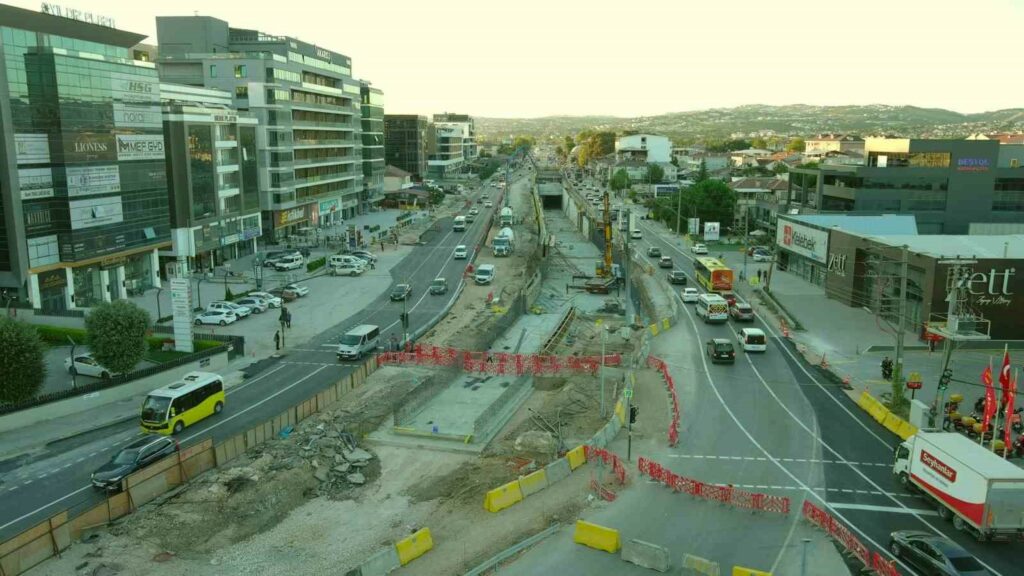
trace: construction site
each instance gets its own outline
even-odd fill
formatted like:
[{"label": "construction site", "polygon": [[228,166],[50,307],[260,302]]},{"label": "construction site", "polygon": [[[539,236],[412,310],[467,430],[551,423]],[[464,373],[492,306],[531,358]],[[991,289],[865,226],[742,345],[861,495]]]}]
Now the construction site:
[{"label": "construction site", "polygon": [[[497,515],[482,506],[488,491],[556,463],[569,451],[588,442],[608,426],[626,387],[644,386],[657,392],[642,397],[654,417],[644,425],[664,430],[670,413],[663,385],[654,371],[642,367],[626,377],[629,366],[641,366],[645,317],[668,317],[673,304],[666,287],[637,266],[632,271],[636,315],[630,315],[621,262],[608,216],[599,230],[583,230],[572,214],[576,207],[553,197],[569,198],[551,175],[539,182],[534,171],[509,183],[507,204],[514,212],[515,247],[508,256],[496,256],[491,244],[500,227],[495,223],[485,243],[477,247],[473,266],[492,264],[497,270],[493,284],[480,286],[468,280],[449,312],[408,351],[384,353],[359,387],[256,446],[153,499],[134,513],[82,533],[81,541],[28,572],[35,575],[78,575],[367,574],[375,573],[364,565],[368,557],[429,527],[433,550],[394,574],[461,574],[502,550],[558,522],[572,522],[583,508],[600,503],[606,480],[597,469],[571,475]],[[658,431],[637,430],[653,438]]]}]

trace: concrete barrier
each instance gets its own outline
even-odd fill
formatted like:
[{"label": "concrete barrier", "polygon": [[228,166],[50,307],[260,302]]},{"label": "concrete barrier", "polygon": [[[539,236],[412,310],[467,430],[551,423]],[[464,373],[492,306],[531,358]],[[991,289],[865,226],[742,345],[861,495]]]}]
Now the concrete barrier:
[{"label": "concrete barrier", "polygon": [[519,484],[523,497],[527,497],[540,491],[548,486],[546,471],[542,469],[534,472],[528,475],[519,477]]},{"label": "concrete barrier", "polygon": [[605,551],[613,554],[619,551],[621,545],[618,531],[613,529],[581,520],[577,520],[574,533],[574,542],[596,549]]},{"label": "concrete barrier", "polygon": [[523,500],[523,496],[518,479],[492,490],[486,493],[484,501],[484,508],[490,512],[497,512],[515,504]]},{"label": "concrete barrier", "polygon": [[398,552],[396,546],[391,546],[381,550],[362,563],[358,569],[357,576],[384,576],[397,569],[402,565],[400,561]]},{"label": "concrete barrier", "polygon": [[682,568],[690,570],[694,573],[706,576],[720,576],[720,568],[719,564],[697,556],[689,554],[684,554],[682,561]]},{"label": "concrete barrier", "polygon": [[667,572],[671,565],[669,553],[667,548],[650,543],[635,539],[631,539],[623,543],[622,547],[621,556],[623,560],[645,568],[655,570],[659,572]]},{"label": "concrete barrier", "polygon": [[549,485],[560,481],[570,476],[571,470],[569,463],[565,458],[560,458],[548,464],[545,468],[545,470]]},{"label": "concrete barrier", "polygon": [[411,536],[397,542],[394,547],[397,552],[398,557],[401,564],[403,566],[421,556],[433,548],[432,537],[429,528],[422,528]]}]

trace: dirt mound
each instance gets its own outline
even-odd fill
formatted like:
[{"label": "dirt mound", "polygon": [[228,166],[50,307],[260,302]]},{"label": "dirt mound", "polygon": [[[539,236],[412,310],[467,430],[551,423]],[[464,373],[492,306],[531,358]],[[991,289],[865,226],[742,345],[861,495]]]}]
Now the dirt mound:
[{"label": "dirt mound", "polygon": [[462,501],[480,499],[484,493],[500,485],[508,482],[518,477],[517,463],[504,457],[488,457],[464,464],[444,475],[412,487],[404,493],[414,502],[423,502],[436,499]]}]

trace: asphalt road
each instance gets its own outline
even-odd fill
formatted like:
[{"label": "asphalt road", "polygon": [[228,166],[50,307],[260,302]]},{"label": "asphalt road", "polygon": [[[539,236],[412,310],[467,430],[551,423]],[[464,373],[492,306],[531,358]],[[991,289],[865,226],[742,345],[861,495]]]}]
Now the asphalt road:
[{"label": "asphalt road", "polygon": [[[212,437],[215,443],[229,438],[277,415],[349,375],[355,368],[336,360],[334,345],[342,334],[353,326],[366,323],[380,326],[384,342],[391,333],[401,334],[399,319],[404,303],[389,301],[390,288],[359,313],[292,350],[286,357],[261,361],[264,367],[259,373],[228,390],[227,406],[222,416],[207,419],[184,431],[179,439],[184,447]],[[131,422],[97,431],[94,435],[54,447],[38,459],[18,462],[19,469],[32,470],[32,477],[22,483],[23,474],[16,483],[6,482],[0,490],[0,542],[65,509],[70,509],[72,516],[102,501],[105,496],[92,488],[89,482],[90,473],[111,457],[113,450],[140,434],[137,424]],[[483,233],[496,208],[486,209],[476,204],[482,213],[465,232],[453,232],[451,218],[438,220],[436,232],[427,236],[425,245],[415,247],[405,259],[391,270],[393,284],[410,283],[414,291],[406,305],[410,318],[410,333],[434,319],[455,296],[468,260],[452,260],[453,249],[458,243],[474,247],[483,242]],[[430,296],[427,289],[435,277],[446,277],[451,288],[446,296]],[[517,180],[516,193],[523,190],[522,180]],[[497,190],[484,188],[495,199]],[[18,468],[9,473],[18,477]]]}]

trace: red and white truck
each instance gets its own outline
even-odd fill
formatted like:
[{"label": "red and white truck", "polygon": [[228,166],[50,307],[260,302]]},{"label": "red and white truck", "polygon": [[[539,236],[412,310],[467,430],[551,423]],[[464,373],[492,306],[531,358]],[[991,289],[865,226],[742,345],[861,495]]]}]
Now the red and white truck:
[{"label": "red and white truck", "polygon": [[951,519],[957,529],[971,533],[981,540],[1019,538],[1024,536],[1024,470],[986,449],[962,434],[942,432],[919,432],[897,446],[893,472],[904,486],[917,489],[935,501],[940,518]]}]

